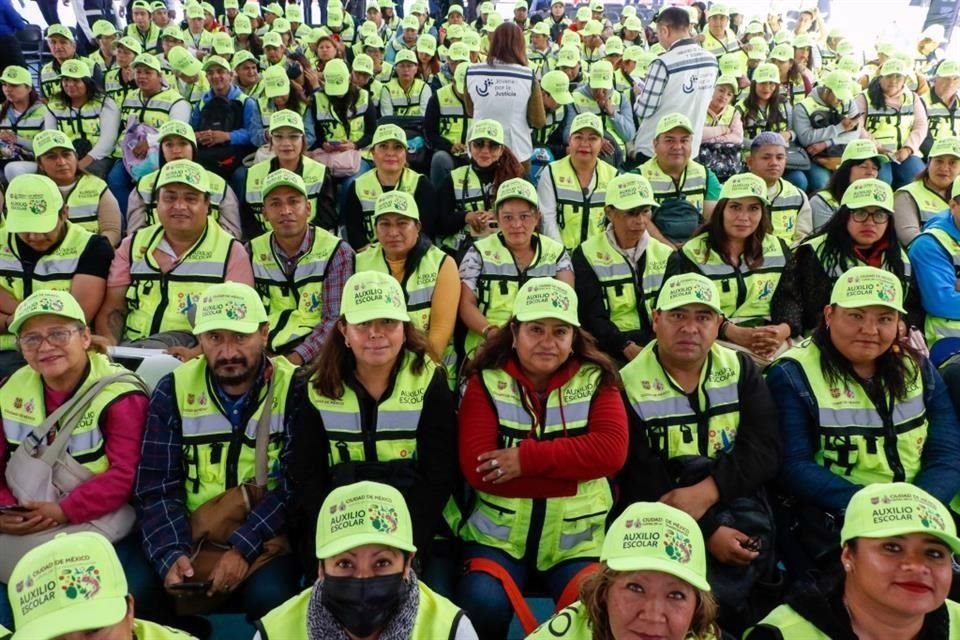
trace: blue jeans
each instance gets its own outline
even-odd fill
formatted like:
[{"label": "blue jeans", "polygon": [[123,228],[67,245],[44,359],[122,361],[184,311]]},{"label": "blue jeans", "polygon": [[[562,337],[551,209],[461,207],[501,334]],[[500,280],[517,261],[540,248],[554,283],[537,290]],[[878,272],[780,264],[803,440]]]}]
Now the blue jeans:
[{"label": "blue jeans", "polygon": [[829,170],[815,162],[811,162],[811,168],[806,172],[807,186],[807,193],[812,194],[826,187],[832,177],[832,173]]},{"label": "blue jeans", "polygon": [[[466,610],[481,640],[501,640],[506,637],[514,612],[500,581],[485,572],[469,572],[460,579],[457,602]],[[552,599],[556,602],[569,582],[585,567],[593,563],[597,559],[585,558],[564,562],[544,572],[536,571],[535,559],[517,560],[499,550],[483,545],[468,542],[464,550],[464,559],[485,558],[497,562],[511,575],[520,590],[524,591],[532,577],[539,577]]]},{"label": "blue jeans", "polygon": [[106,181],[110,190],[117,199],[121,215],[122,226],[125,232],[126,226],[127,214],[129,197],[134,187],[133,181],[126,169],[122,160],[117,160],[107,175]]},{"label": "blue jeans", "polygon": [[787,169],[784,174],[784,179],[802,191],[807,191],[809,183],[806,173],[797,169],[791,170]]},{"label": "blue jeans", "polygon": [[924,164],[921,158],[915,156],[911,156],[900,163],[892,161],[881,166],[879,172],[878,179],[888,183],[895,190],[913,181],[916,177],[924,168]]}]

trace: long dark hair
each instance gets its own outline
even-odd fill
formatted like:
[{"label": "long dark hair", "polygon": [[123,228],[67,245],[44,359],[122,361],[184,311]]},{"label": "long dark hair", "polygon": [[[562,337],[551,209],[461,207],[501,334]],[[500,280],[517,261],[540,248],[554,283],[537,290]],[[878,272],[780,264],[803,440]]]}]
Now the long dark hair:
[{"label": "long dark hair", "polygon": [[360,94],[360,88],[350,82],[346,94],[335,97],[327,96],[333,111],[343,126],[348,138],[351,133],[349,127],[349,113],[351,109],[355,108]]},{"label": "long dark hair", "polygon": [[[31,86],[27,99],[28,103],[24,112],[29,111],[40,99],[39,93],[35,87]],[[0,121],[5,119],[12,105],[10,101],[4,98],[2,105],[0,108]]]},{"label": "long dark hair", "polygon": [[[782,125],[788,125],[786,115],[786,111],[783,107],[784,99],[778,88],[769,99],[767,103],[767,111],[766,122],[763,128],[765,130],[777,130],[777,126]],[[744,100],[745,110],[744,117],[753,118],[755,121],[760,119],[761,110],[756,92],[756,81],[751,80],[751,84],[748,94]]]},{"label": "long dark hair", "polygon": [[[500,158],[491,165],[493,178],[492,183],[492,194],[495,195],[500,185],[511,179],[526,176],[526,171],[523,166],[509,148],[503,144]],[[471,161],[471,165],[472,163],[476,169],[475,161]]]},{"label": "long dark hair", "polygon": [[[880,76],[876,76],[868,85],[866,92],[868,100],[871,106],[876,109],[884,109],[886,105],[886,98],[880,85]],[[904,92],[908,90],[905,82],[903,89]]]},{"label": "long dark hair", "polygon": [[[710,220],[703,224],[694,232],[695,236],[706,232],[708,239],[708,247],[704,259],[708,259],[711,250],[718,252],[722,258],[726,257],[725,251],[728,240],[723,224],[723,215],[729,199],[723,198],[718,201]],[[767,205],[761,203],[763,211],[760,222],[754,232],[745,240],[743,255],[749,268],[754,269],[762,265],[763,261],[763,241],[766,234],[772,231],[769,209]]]},{"label": "long dark hair", "polygon": [[[487,369],[502,369],[514,356],[513,333],[521,323],[514,318],[495,335],[480,346],[475,358],[466,366],[465,374],[468,378]],[[574,335],[571,354],[581,361],[594,364],[601,369],[601,384],[619,387],[620,381],[618,370],[612,359],[600,350],[594,337],[586,330],[574,327]]]},{"label": "long dark hair", "polygon": [[[836,269],[842,272],[855,265],[853,240],[847,229],[848,222],[853,212],[846,206],[841,206],[827,224],[819,235],[824,236],[824,241],[821,251],[820,261],[827,273],[831,273]],[[902,282],[906,282],[905,267],[902,257],[901,248],[897,238],[895,225],[891,216],[888,220],[887,229],[880,241],[886,240],[887,244],[883,257],[885,269],[897,276]]]},{"label": "long dark hair", "polygon": [[[847,160],[849,161],[843,162],[831,178],[826,189],[838,203],[842,200],[843,195],[851,183],[850,177],[851,177],[852,168],[861,164],[867,160]],[[876,159],[869,159],[876,164]]]},{"label": "long dark hair", "polygon": [[521,28],[513,22],[504,22],[496,28],[492,36],[488,53],[488,61],[504,64],[516,64],[524,66],[529,66],[526,54],[526,46]]},{"label": "long dark hair", "polygon": [[[921,372],[919,366],[920,356],[913,348],[899,341],[895,341],[893,345],[876,359],[876,372],[873,379],[880,384],[879,388],[888,393],[898,402],[906,398],[907,389]],[[860,380],[849,360],[840,353],[831,340],[829,330],[826,324],[825,316],[821,316],[820,321],[811,338],[820,350],[820,365],[826,380],[831,384],[838,384],[848,379]]]},{"label": "long dark hair", "polygon": [[[104,92],[99,90],[92,78],[83,78],[82,80],[85,86],[87,95],[86,102],[93,102],[98,100],[102,100],[107,96]],[[54,95],[53,99],[61,102],[68,107],[72,106],[72,102],[70,98],[63,89],[61,84],[60,90]]]}]

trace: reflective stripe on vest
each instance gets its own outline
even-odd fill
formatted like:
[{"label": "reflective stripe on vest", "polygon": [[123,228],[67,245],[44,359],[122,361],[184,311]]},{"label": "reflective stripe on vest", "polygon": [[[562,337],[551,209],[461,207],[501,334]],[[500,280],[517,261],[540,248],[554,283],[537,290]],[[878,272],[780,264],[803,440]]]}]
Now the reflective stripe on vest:
[{"label": "reflective stripe on vest", "polygon": [[540,626],[531,634],[525,640],[594,640],[592,624],[582,601],[578,601],[558,612]]},{"label": "reflective stripe on vest", "polygon": [[891,109],[885,105],[878,110],[868,98],[865,126],[872,135],[878,146],[883,145],[895,149],[900,149],[905,145],[912,128],[914,117],[915,94],[911,91],[904,91],[901,100],[901,105],[899,109]]},{"label": "reflective stripe on vest", "polygon": [[919,221],[921,229],[930,218],[939,213],[949,209],[949,203],[943,199],[940,195],[928,188],[922,179],[916,180],[901,188],[897,191],[907,193],[912,198],[917,208],[920,219]]},{"label": "reflective stripe on vest", "polygon": [[52,253],[42,255],[35,265],[29,279],[18,254],[15,234],[0,232],[0,288],[8,292],[18,300],[22,300],[35,291],[42,290],[69,291],[81,257],[93,234],[76,225],[68,222],[66,226],[66,232],[63,239]]},{"label": "reflective stripe on vest", "polygon": [[[156,186],[159,178],[159,169],[146,175],[138,181],[136,189],[139,196],[144,204],[144,222],[143,227],[151,226],[159,222],[156,213],[156,204],[155,195],[160,192]],[[220,219],[220,207],[226,195],[227,184],[225,180],[214,172],[207,170],[207,174],[210,187],[208,192],[209,198],[209,217],[216,221]]]},{"label": "reflective stripe on vest", "polygon": [[751,112],[746,104],[743,100],[737,103],[736,108],[741,114],[741,118],[744,130],[744,135],[745,139],[752,139],[764,131],[783,132],[789,127],[789,119],[786,105],[781,102],[779,106],[780,117],[776,124],[770,124],[769,109],[769,105],[761,110],[755,112]]},{"label": "reflective stripe on vest", "polygon": [[[18,139],[22,139],[32,143],[33,138],[41,131],[45,128],[45,117],[48,112],[47,106],[39,100],[32,105],[15,121],[12,118],[11,110],[9,109],[0,124],[0,130],[9,130],[14,132]],[[32,148],[28,147],[26,150],[32,155]]]},{"label": "reflective stripe on vest", "polygon": [[562,242],[565,247],[571,250],[592,236],[603,233],[605,196],[607,184],[618,174],[616,168],[603,161],[598,159],[591,183],[591,191],[585,194],[569,156],[549,164],[553,189],[556,200],[556,216]]},{"label": "reflective stripe on vest", "polygon": [[[926,105],[926,110],[930,135],[934,141],[949,137],[960,135],[960,124],[958,124],[958,115],[956,106],[953,111],[931,93],[929,104]],[[954,103],[958,102],[955,96]]]},{"label": "reflective stripe on vest", "polygon": [[[613,118],[604,110],[599,105],[591,94],[586,94],[581,90],[576,90],[573,94],[574,101],[572,104],[573,108],[577,114],[584,113],[591,113],[600,116],[603,123],[604,133],[610,135],[622,152],[626,153],[626,142],[620,135],[613,125]],[[619,112],[622,96],[619,92],[613,91],[608,93],[610,102],[615,108],[615,113]]]},{"label": "reflective stripe on vest", "polygon": [[660,204],[669,199],[682,198],[694,206],[697,210],[702,212],[707,186],[707,172],[705,167],[696,161],[689,161],[678,186],[672,178],[662,170],[654,157],[640,166],[639,171],[650,182],[656,201]]},{"label": "reflective stripe on vest", "polygon": [[393,109],[393,115],[398,116],[421,116],[425,115],[421,107],[420,98],[424,90],[427,86],[421,79],[415,78],[409,90],[405,91],[400,84],[398,78],[393,78],[384,85],[387,90]]},{"label": "reflective stripe on vest", "polygon": [[[868,266],[854,255],[848,256],[838,264],[833,265],[828,269],[824,262],[824,248],[826,236],[822,234],[808,240],[803,243],[811,248],[825,274],[832,284],[847,270],[855,266]],[[909,292],[912,270],[907,252],[901,248],[900,253],[904,268],[903,286],[905,295]],[[887,270],[891,270],[885,259],[881,267]]]},{"label": "reflective stripe on vest", "polygon": [[361,88],[358,93],[356,104],[347,112],[347,123],[349,127],[349,133],[335,112],[328,97],[323,91],[319,91],[314,94],[314,102],[316,125],[317,131],[323,131],[325,141],[348,141],[357,142],[365,135],[365,115],[370,105],[370,96],[367,90]]},{"label": "reflective stripe on vest", "polygon": [[108,187],[104,181],[91,174],[81,174],[80,179],[69,193],[66,199],[66,203],[70,222],[92,233],[98,233],[99,227],[98,212],[101,198]]},{"label": "reflective stripe on vest", "polygon": [[[371,243],[376,241],[376,237],[373,222],[373,215],[377,198],[385,192],[378,179],[376,169],[372,169],[360,175],[355,184],[355,189],[361,208],[363,216],[363,225],[366,233],[367,241]],[[401,174],[400,179],[394,189],[408,193],[412,196],[415,194],[421,175],[405,166]]]},{"label": "reflective stripe on vest", "polygon": [[453,144],[466,144],[467,140],[466,136],[469,126],[470,118],[466,115],[464,101],[456,95],[452,84],[440,89],[436,94],[439,108],[439,135]]},{"label": "reflective stripe on vest", "polygon": [[[936,340],[947,337],[955,337],[960,338],[960,320],[948,319],[927,314],[925,320],[925,337],[928,345],[933,345]],[[960,243],[942,229],[929,229],[922,232],[932,236],[940,244],[950,257],[954,267],[954,271],[957,278],[958,286],[960,286]]]},{"label": "reflective stripe on vest", "polygon": [[[262,211],[263,202],[261,190],[263,182],[270,173],[279,167],[276,158],[259,162],[249,168],[245,185],[247,204],[254,215],[254,219],[262,233],[272,230]],[[308,157],[303,157],[296,173],[303,178],[307,191],[307,198],[311,208],[310,217],[311,221],[315,219],[317,211],[317,202],[322,191],[326,175],[326,166]]]},{"label": "reflective stripe on vest", "polygon": [[799,189],[784,179],[780,177],[777,196],[773,197],[770,203],[770,215],[773,234],[786,242],[792,242],[796,227],[796,221],[804,202],[803,196]]},{"label": "reflective stripe on vest", "polygon": [[[492,182],[484,185],[470,164],[455,168],[450,174],[454,197],[458,207],[467,213],[484,210],[491,210],[493,206]],[[471,233],[466,224],[463,229],[451,236],[440,238],[438,244],[445,249],[455,254],[461,249],[465,240]]]},{"label": "reflective stripe on vest", "polygon": [[105,97],[87,101],[78,109],[73,108],[70,104],[65,103],[58,99],[50,100],[48,107],[57,120],[58,129],[65,134],[74,142],[83,138],[93,146],[96,146],[101,134],[101,117],[104,106]]}]

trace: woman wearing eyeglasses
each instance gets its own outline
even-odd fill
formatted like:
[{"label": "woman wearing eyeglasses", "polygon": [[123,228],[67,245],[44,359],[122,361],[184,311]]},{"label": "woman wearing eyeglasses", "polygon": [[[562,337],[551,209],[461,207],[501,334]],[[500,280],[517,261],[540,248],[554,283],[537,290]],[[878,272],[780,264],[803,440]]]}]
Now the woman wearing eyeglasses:
[{"label": "woman wearing eyeglasses", "polygon": [[863,179],[851,184],[844,193],[840,208],[822,231],[799,246],[796,255],[804,334],[814,330],[820,321],[834,284],[843,273],[853,266],[866,265],[884,269],[896,275],[907,295],[906,304],[909,319],[917,323],[922,313],[917,287],[911,286],[912,278],[909,259],[898,241],[892,218],[894,209],[893,193],[889,185],[877,179]]}]

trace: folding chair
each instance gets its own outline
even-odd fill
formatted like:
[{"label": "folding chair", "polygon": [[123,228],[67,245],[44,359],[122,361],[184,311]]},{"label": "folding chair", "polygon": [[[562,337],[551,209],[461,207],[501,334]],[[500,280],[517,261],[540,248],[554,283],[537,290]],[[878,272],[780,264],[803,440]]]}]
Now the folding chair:
[{"label": "folding chair", "polygon": [[45,53],[44,49],[45,43],[42,29],[37,25],[30,24],[16,33],[16,38],[20,46],[29,71],[31,72],[35,79],[35,86],[39,87],[40,70],[42,69]]}]

